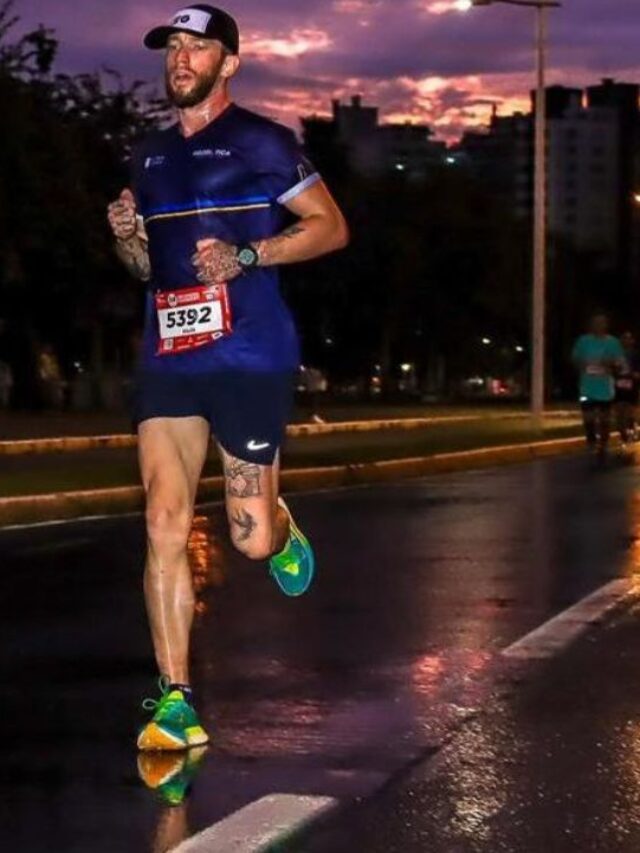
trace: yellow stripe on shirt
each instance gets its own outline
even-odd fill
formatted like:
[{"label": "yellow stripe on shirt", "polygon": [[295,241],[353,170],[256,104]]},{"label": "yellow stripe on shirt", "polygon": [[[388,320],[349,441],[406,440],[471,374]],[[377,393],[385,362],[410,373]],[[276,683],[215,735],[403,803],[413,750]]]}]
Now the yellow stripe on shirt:
[{"label": "yellow stripe on shirt", "polygon": [[227,213],[248,211],[260,209],[266,209],[270,207],[270,203],[255,203],[257,204],[230,206],[214,206],[210,207],[193,209],[184,211],[155,214],[145,219],[145,224],[155,221],[192,216],[210,213]]}]

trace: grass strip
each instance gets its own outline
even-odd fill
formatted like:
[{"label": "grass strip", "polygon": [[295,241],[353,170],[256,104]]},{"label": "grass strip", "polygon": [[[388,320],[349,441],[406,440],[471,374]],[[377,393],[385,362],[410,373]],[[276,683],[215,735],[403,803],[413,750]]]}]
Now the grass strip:
[{"label": "grass strip", "polygon": [[[506,444],[514,444],[579,435],[581,430],[574,422],[552,423],[543,432],[532,429],[528,420],[521,421],[441,424],[408,433],[390,430],[368,433],[301,437],[288,442],[283,461],[283,469],[297,469],[411,458]],[[44,494],[89,489],[135,485],[139,483],[136,451],[131,449],[117,450],[95,450],[71,454],[57,453],[41,456],[6,457],[0,460],[0,497]],[[213,448],[203,472],[203,476],[214,476],[222,472],[216,452]]]}]

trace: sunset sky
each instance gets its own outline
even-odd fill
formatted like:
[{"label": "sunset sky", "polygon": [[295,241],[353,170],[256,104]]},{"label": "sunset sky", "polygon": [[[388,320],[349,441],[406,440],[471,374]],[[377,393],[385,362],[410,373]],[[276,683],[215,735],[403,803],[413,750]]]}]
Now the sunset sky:
[{"label": "sunset sky", "polygon": [[[234,89],[236,100],[297,128],[299,115],[330,112],[330,98],[362,93],[366,103],[380,105],[383,119],[429,122],[441,138],[454,139],[465,126],[485,123],[494,102],[503,114],[526,107],[532,79],[534,11],[496,5],[463,14],[452,9],[453,0],[230,0],[223,6],[237,18],[240,26],[244,64]],[[140,47],[141,36],[150,26],[166,22],[175,11],[189,4],[153,0],[18,0],[15,10],[22,20],[16,32],[42,23],[55,29],[62,44],[58,68],[67,71],[91,71],[105,65],[146,80],[159,80],[161,57]],[[640,0],[565,0],[564,8],[552,11],[550,82],[584,86],[607,76],[640,83]]]}]

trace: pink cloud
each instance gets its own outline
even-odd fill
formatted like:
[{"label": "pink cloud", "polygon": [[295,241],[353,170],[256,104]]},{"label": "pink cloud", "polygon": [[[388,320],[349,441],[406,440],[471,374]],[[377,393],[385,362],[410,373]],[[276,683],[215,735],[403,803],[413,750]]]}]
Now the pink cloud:
[{"label": "pink cloud", "polygon": [[416,6],[429,14],[436,15],[459,13],[466,11],[468,7],[463,0],[416,0]]},{"label": "pink cloud", "polygon": [[289,59],[298,59],[309,53],[329,50],[332,44],[332,40],[329,34],[325,31],[317,29],[301,29],[292,31],[288,36],[273,36],[263,33],[253,33],[244,38],[242,52],[244,56],[255,58],[261,61],[274,57]]}]

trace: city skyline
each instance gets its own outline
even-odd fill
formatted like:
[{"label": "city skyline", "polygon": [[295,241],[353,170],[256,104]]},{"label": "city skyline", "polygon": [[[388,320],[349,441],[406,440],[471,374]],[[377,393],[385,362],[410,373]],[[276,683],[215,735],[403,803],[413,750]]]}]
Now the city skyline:
[{"label": "city skyline", "polygon": [[[476,9],[464,14],[455,10],[453,0],[309,0],[302,7],[291,0],[271,0],[267,9],[256,0],[222,4],[238,19],[242,37],[243,68],[233,87],[237,99],[296,128],[301,114],[329,114],[332,98],[347,98],[361,92],[365,102],[379,105],[383,120],[430,123],[440,138],[452,141],[466,128],[486,124],[494,103],[502,114],[528,109],[533,67],[533,16],[529,10],[499,6]],[[88,0],[73,6],[54,0],[17,0],[14,11],[21,19],[15,34],[42,23],[55,30],[61,44],[57,69],[74,73],[112,67],[129,77],[161,83],[161,58],[139,46],[142,34],[150,27],[166,20],[183,4],[156,0],[142,0],[136,4],[122,0]],[[637,0],[616,0],[613,12],[598,0],[566,0],[563,8],[552,11],[549,82],[583,87],[605,77],[640,82],[640,53],[637,47],[640,23]]]}]

